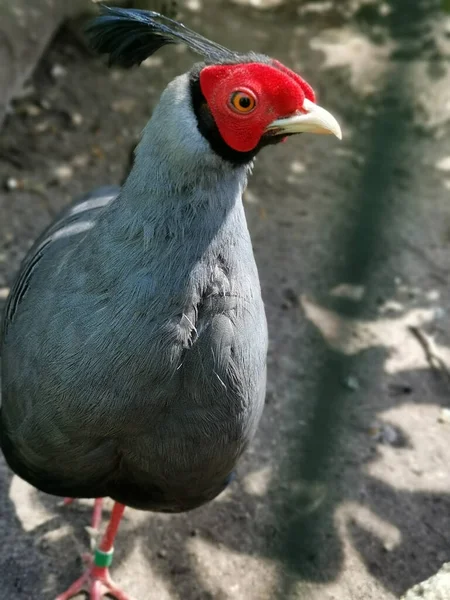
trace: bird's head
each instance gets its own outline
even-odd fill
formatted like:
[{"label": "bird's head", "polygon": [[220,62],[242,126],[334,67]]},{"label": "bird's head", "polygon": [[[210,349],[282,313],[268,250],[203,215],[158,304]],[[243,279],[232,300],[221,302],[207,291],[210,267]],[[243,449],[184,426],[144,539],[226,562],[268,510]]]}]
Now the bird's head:
[{"label": "bird's head", "polygon": [[191,98],[191,108],[195,115],[200,132],[215,152],[223,158],[236,164],[243,164],[252,160],[259,150],[266,145],[277,143],[294,134],[303,133],[335,134],[340,140],[342,136],[338,122],[329,112],[317,105],[313,89],[304,79],[278,61],[263,55],[252,53],[244,55],[233,52],[199,35],[173,20],[154,12],[137,10],[102,7],[102,14],[90,23],[86,31],[93,47],[97,52],[109,54],[110,63],[128,67],[139,64],[164,44],[183,43],[204,57],[205,62],[194,66],[189,74],[189,91]]}]

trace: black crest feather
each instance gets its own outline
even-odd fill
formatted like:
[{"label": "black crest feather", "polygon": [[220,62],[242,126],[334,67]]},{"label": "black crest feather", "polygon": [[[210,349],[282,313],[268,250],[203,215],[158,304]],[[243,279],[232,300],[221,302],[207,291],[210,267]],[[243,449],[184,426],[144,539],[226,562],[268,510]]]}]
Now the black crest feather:
[{"label": "black crest feather", "polygon": [[208,60],[219,63],[236,60],[236,54],[224,47],[209,40],[184,26],[180,23],[156,12],[143,10],[114,8],[101,5],[101,14],[89,23],[85,31],[92,48],[101,54],[109,54],[109,65],[114,64],[128,68],[141,63],[164,45],[182,43]]}]

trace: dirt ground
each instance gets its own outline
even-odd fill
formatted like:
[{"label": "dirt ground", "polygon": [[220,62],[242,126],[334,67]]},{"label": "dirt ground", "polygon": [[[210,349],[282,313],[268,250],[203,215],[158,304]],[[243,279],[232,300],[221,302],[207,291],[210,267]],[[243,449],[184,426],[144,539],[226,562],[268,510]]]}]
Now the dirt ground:
[{"label": "dirt ground", "polygon": [[[229,47],[268,53],[302,74],[316,89],[320,104],[330,110],[342,124],[344,140],[304,135],[260,154],[244,201],[260,273],[271,334],[267,404],[257,437],[239,465],[236,481],[214,503],[187,514],[171,517],[128,510],[118,537],[113,574],[118,583],[138,600],[263,600],[292,598],[314,600],[388,600],[399,597],[413,584],[431,576],[450,558],[450,292],[447,284],[450,273],[449,23],[439,14],[424,18],[426,1],[408,13],[408,27],[386,2],[380,11],[345,20],[321,3],[299,15],[295,8],[260,11],[221,0],[189,3],[182,16],[186,23]],[[132,73],[108,68],[85,52],[74,33],[62,30],[41,63],[24,98],[16,102],[0,137],[0,302],[4,300],[22,256],[36,236],[71,198],[101,184],[121,182],[126,172],[131,151],[165,84],[192,64],[192,56],[181,49],[167,48]],[[80,554],[90,546],[86,531],[92,502],[84,501],[63,510],[57,499],[35,491],[0,464],[0,597],[9,600],[52,600],[81,573]]]}]

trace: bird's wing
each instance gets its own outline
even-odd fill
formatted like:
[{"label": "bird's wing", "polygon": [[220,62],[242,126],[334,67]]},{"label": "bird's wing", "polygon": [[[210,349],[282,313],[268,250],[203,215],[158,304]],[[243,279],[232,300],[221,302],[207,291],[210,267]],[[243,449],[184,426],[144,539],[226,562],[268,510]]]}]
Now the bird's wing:
[{"label": "bird's wing", "polygon": [[104,186],[76,200],[68,207],[60,215],[42,234],[33,245],[22,262],[20,270],[9,295],[5,308],[2,332],[6,336],[7,328],[12,322],[17,309],[27,290],[31,278],[40,260],[55,242],[65,237],[69,241],[70,235],[82,231],[86,222],[91,222],[102,209],[116,198],[120,190],[118,186]]}]

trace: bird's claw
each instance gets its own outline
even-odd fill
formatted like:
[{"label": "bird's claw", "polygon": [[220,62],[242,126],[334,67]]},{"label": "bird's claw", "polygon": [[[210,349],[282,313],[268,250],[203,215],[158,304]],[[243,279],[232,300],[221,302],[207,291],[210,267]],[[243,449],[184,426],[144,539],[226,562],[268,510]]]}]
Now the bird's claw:
[{"label": "bird's claw", "polygon": [[[86,593],[88,600],[100,600],[106,596],[119,600],[131,600],[133,599],[117,587],[110,577],[108,569],[102,569],[100,574],[95,572],[95,567],[92,566],[77,580],[70,587],[67,591],[59,595],[55,600],[68,600],[81,593]],[[92,556],[89,561],[92,562]]]}]

